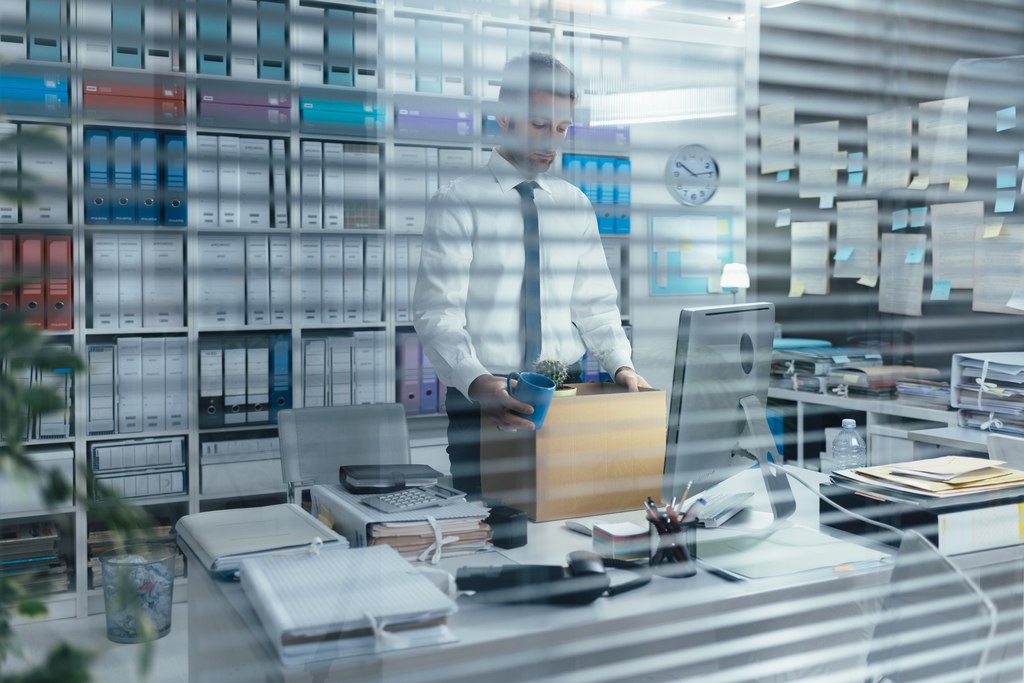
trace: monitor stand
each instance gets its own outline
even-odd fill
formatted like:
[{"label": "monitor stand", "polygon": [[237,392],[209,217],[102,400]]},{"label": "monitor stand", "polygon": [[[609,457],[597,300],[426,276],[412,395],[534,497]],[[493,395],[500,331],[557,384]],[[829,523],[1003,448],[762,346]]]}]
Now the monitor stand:
[{"label": "monitor stand", "polygon": [[[765,407],[757,396],[749,395],[740,400],[746,419],[746,428],[738,443],[738,453],[753,460],[758,463],[771,506],[772,514],[771,527],[791,516],[795,510],[795,500],[785,471],[781,465],[782,459],[776,448],[774,439],[766,419]],[[750,517],[744,514],[743,518]]]}]

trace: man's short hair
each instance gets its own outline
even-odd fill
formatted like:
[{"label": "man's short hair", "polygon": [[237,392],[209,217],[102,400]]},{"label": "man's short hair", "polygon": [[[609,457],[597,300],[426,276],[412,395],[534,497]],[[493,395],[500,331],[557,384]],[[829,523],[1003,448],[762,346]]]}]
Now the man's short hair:
[{"label": "man's short hair", "polygon": [[575,105],[577,97],[573,73],[561,62],[549,54],[537,52],[511,59],[504,67],[501,87],[499,93],[499,102],[508,107],[528,100],[530,94],[537,92],[549,93],[559,97],[566,97]]}]

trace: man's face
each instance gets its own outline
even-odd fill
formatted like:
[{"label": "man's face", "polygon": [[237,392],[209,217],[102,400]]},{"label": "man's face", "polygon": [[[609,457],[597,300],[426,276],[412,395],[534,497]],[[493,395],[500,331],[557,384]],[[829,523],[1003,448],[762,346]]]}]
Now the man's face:
[{"label": "man's face", "polygon": [[498,121],[504,131],[503,148],[512,163],[526,173],[534,175],[547,171],[554,160],[556,152],[564,141],[572,122],[573,107],[570,98],[542,92],[535,92],[530,95],[528,111],[515,113],[507,117],[499,117]]}]

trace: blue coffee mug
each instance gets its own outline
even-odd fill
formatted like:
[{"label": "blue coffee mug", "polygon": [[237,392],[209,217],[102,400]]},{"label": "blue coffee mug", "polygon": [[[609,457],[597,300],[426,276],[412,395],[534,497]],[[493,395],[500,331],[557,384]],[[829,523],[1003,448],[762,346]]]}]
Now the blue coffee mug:
[{"label": "blue coffee mug", "polygon": [[[535,430],[541,429],[553,396],[556,386],[553,380],[541,374],[530,372],[513,372],[507,376],[507,388],[510,395],[522,402],[530,405],[535,409],[532,414],[522,416],[535,424]],[[515,390],[512,389],[512,379],[518,380]]]}]

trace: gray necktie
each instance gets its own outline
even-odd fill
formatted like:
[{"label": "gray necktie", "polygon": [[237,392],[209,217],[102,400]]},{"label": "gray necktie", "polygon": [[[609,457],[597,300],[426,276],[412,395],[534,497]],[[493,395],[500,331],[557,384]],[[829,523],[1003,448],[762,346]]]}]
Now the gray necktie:
[{"label": "gray necktie", "polygon": [[535,360],[540,356],[541,346],[540,262],[539,257],[539,228],[538,215],[534,199],[534,193],[537,183],[533,181],[524,181],[515,187],[521,198],[521,208],[524,225],[524,246],[525,260],[521,299],[522,314],[525,336],[525,348],[524,369],[531,368]]}]

